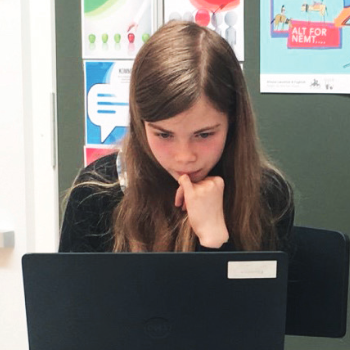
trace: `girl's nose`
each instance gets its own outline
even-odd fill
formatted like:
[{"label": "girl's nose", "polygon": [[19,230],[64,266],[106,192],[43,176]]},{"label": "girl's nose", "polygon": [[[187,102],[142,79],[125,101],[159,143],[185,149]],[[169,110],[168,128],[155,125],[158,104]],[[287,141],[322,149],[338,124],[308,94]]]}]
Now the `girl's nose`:
[{"label": "girl's nose", "polygon": [[179,163],[185,163],[183,164],[195,162],[197,158],[196,153],[192,146],[191,146],[189,142],[180,142],[176,145],[175,154],[175,161]]}]

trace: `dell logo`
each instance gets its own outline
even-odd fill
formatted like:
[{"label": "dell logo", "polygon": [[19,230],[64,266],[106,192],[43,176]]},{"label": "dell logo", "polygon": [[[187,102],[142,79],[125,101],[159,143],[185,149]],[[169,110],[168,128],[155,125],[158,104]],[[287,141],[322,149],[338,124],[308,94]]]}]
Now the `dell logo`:
[{"label": "dell logo", "polygon": [[165,338],[169,335],[171,330],[171,326],[168,320],[161,318],[152,318],[146,321],[144,329],[145,329],[145,333],[152,338],[157,339]]}]

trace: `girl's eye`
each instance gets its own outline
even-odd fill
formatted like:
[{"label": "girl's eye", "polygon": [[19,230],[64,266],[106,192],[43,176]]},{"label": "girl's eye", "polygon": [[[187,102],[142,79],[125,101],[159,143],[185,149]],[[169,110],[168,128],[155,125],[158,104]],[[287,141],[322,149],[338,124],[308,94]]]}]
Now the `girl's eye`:
[{"label": "girl's eye", "polygon": [[206,133],[201,133],[196,136],[203,139],[210,137],[209,136],[213,135],[213,134],[212,132],[208,132]]},{"label": "girl's eye", "polygon": [[167,139],[171,137],[172,136],[168,133],[157,133],[156,136],[160,137],[158,138]]}]

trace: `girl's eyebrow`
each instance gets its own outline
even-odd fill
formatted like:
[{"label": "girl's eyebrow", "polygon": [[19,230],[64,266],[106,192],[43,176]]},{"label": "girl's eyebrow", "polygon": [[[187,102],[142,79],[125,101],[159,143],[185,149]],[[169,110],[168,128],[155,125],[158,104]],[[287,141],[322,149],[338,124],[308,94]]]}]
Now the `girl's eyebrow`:
[{"label": "girl's eyebrow", "polygon": [[[209,132],[214,130],[218,128],[221,124],[219,123],[217,124],[212,126],[208,126],[193,132],[193,134],[197,134],[205,132]],[[166,133],[172,134],[173,132],[169,130],[167,130],[161,127],[150,122],[147,124],[152,128],[163,132]]]},{"label": "girl's eyebrow", "polygon": [[218,128],[221,124],[219,122],[218,124],[211,126],[206,127],[194,132],[194,134],[198,134],[200,133],[213,131]]},{"label": "girl's eyebrow", "polygon": [[148,126],[154,129],[161,131],[165,133],[170,133],[170,134],[174,132],[165,129],[150,122],[148,122]]}]

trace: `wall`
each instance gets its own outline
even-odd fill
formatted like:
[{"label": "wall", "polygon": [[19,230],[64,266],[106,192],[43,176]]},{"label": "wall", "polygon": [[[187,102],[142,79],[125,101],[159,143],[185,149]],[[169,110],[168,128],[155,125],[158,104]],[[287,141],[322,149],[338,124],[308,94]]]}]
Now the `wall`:
[{"label": "wall", "polygon": [[[294,187],[296,207],[295,224],[342,231],[350,236],[350,223],[349,219],[350,207],[350,182],[349,178],[350,170],[349,135],[350,125],[350,95],[314,94],[261,94],[259,90],[260,56],[260,0],[245,0],[245,35],[246,45],[244,70],[259,124],[259,133],[265,148],[276,163],[287,175]],[[346,350],[350,348],[350,308],[348,308],[347,335],[342,339],[319,338],[309,337],[286,337],[286,350]]]},{"label": "wall", "polygon": [[[350,235],[350,223],[349,219],[350,207],[350,183],[349,179],[350,167],[349,137],[350,123],[350,95],[270,94],[260,94],[259,88],[260,58],[260,0],[245,0],[245,54],[244,71],[257,115],[260,135],[264,146],[277,165],[287,174],[295,189],[296,211],[296,224],[339,230]],[[83,73],[81,65],[80,0],[61,0],[56,2],[57,40],[58,103],[59,109],[59,156],[64,162],[60,168],[60,190],[68,189],[83,161],[82,152],[72,153],[72,149],[81,150],[84,144],[83,121],[84,102],[83,97]],[[347,336],[343,339],[337,339],[305,337],[286,337],[286,350],[324,350],[328,349],[341,350],[349,349],[350,333],[350,307],[349,311]]]},{"label": "wall", "polygon": [[0,248],[0,284],[1,288],[0,305],[0,348],[8,350],[24,350],[28,348],[21,266],[21,256],[27,252],[48,251],[56,251],[58,235],[57,202],[57,173],[53,157],[55,150],[53,146],[52,98],[51,93],[55,91],[54,70],[54,24],[53,1],[31,0],[1,0],[0,5],[0,21],[1,25],[0,38],[1,45],[0,68],[0,230],[13,230],[15,234],[15,248]]}]

